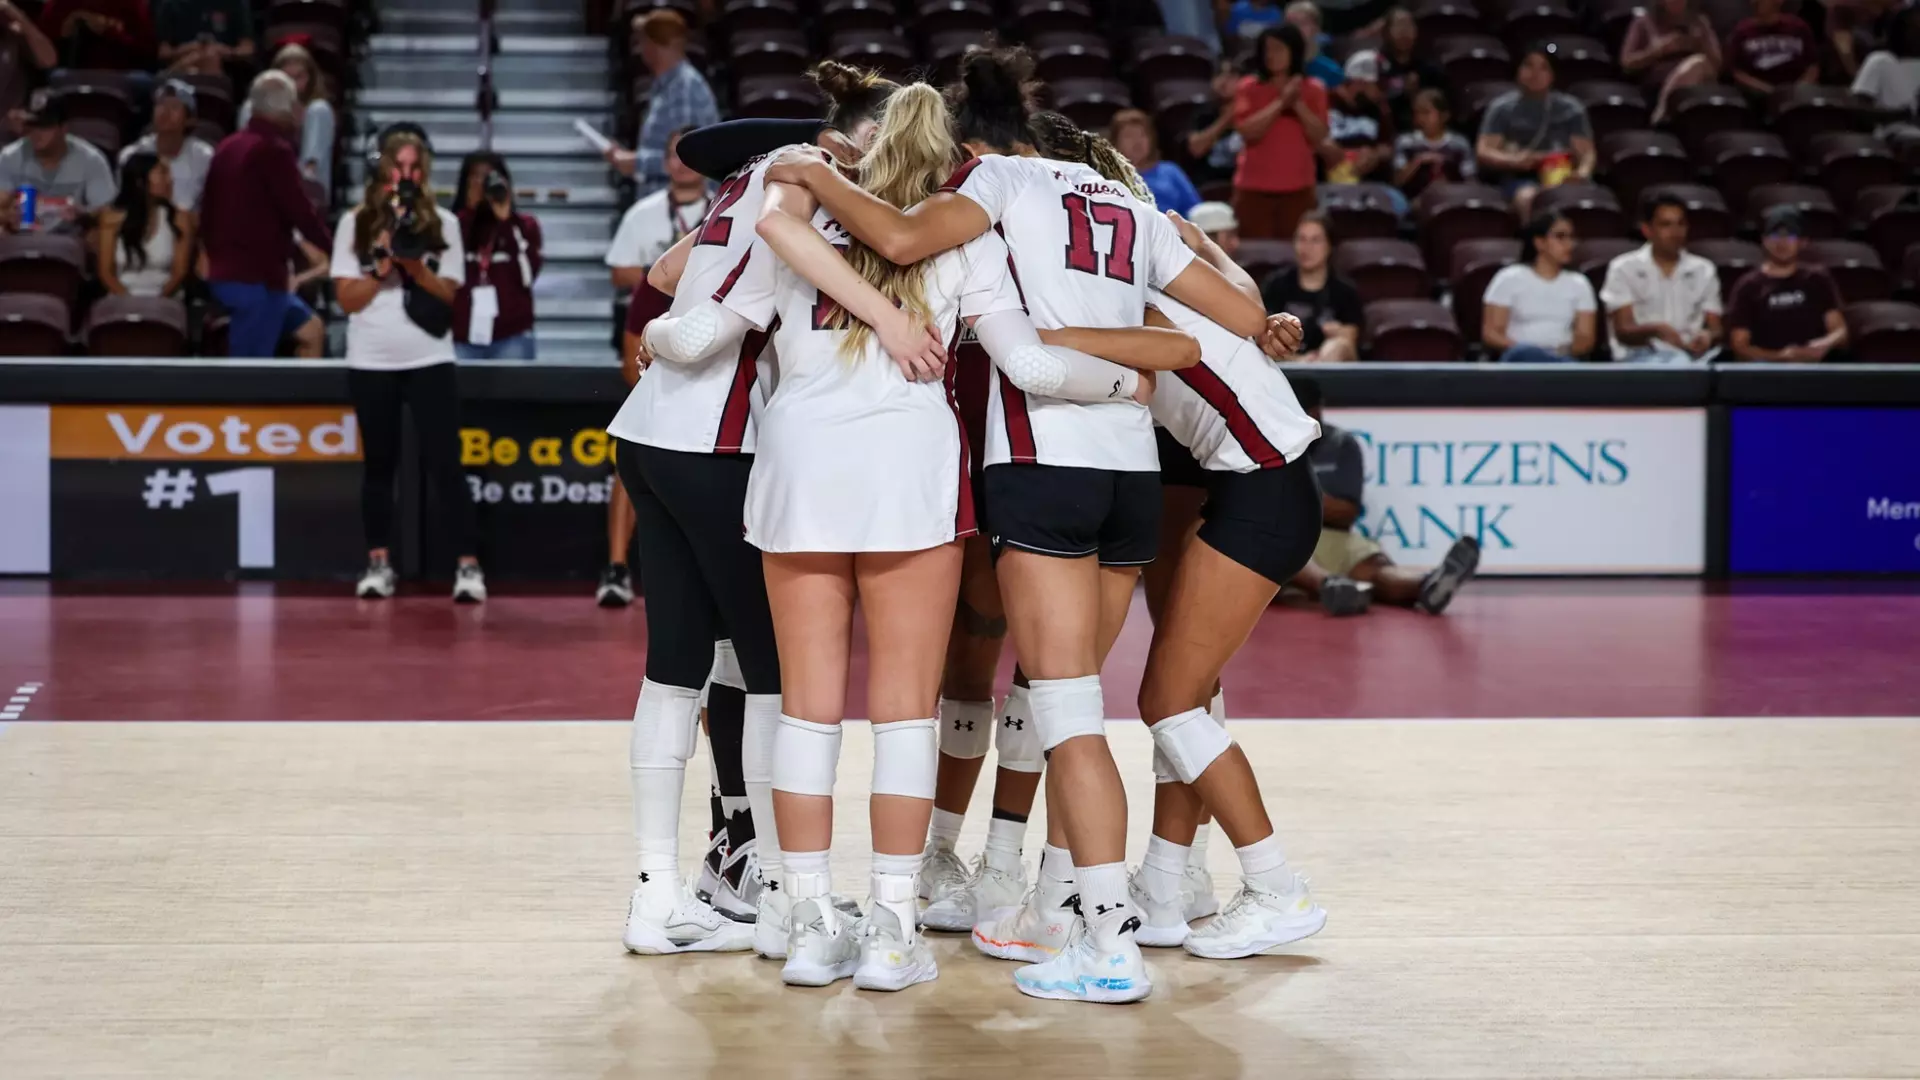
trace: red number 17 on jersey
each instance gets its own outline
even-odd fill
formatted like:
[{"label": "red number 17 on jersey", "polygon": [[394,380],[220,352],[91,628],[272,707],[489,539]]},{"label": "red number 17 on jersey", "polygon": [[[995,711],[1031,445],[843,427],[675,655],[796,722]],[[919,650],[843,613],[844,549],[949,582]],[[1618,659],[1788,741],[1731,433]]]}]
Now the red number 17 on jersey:
[{"label": "red number 17 on jersey", "polygon": [[[1076,192],[1062,195],[1062,202],[1068,218],[1068,242],[1065,253],[1065,263],[1068,269],[1093,275],[1100,275],[1129,284],[1134,282],[1133,255],[1136,223],[1131,208],[1123,204],[1092,201]],[[1111,246],[1104,256],[1095,249],[1094,228],[1095,224],[1111,228]]]}]

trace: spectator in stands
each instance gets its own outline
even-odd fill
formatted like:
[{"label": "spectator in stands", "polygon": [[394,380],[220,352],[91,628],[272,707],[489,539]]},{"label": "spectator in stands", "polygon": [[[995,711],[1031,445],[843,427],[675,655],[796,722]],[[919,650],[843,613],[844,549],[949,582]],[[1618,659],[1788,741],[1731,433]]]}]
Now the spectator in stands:
[{"label": "spectator in stands", "polygon": [[1415,98],[1425,89],[1442,90],[1446,85],[1443,73],[1418,55],[1419,34],[1417,21],[1407,8],[1395,6],[1384,16],[1383,33],[1379,54],[1378,80],[1389,106],[1396,131],[1405,132],[1414,127],[1413,110]]},{"label": "spectator in stands", "polygon": [[[1354,53],[1345,66],[1346,79],[1329,94],[1328,134],[1319,151],[1328,184],[1352,184],[1364,182],[1391,183],[1395,131],[1389,107],[1378,83],[1379,57],[1373,50]],[[1404,216],[1408,209],[1406,198],[1398,189],[1387,188],[1397,212]]]},{"label": "spectator in stands", "polygon": [[1533,198],[1542,186],[1551,187],[1571,178],[1587,179],[1594,169],[1596,157],[1591,125],[1583,104],[1571,96],[1554,90],[1555,70],[1551,54],[1545,45],[1536,44],[1523,51],[1516,77],[1518,88],[1495,99],[1486,110],[1475,147],[1480,171],[1503,186],[1522,222],[1530,219]]},{"label": "spectator in stands", "polygon": [[1828,81],[1848,86],[1857,77],[1863,57],[1885,45],[1896,4],[1895,0],[1827,0],[1825,22]]},{"label": "spectator in stands", "polygon": [[[301,108],[298,121],[298,156],[302,176],[320,185],[323,205],[331,199],[336,116],[330,98],[331,91],[327,78],[310,52],[301,44],[293,43],[282,47],[274,56],[272,69],[285,73],[294,83]],[[246,128],[251,118],[252,103],[250,99],[241,109],[238,119],[239,127]]]},{"label": "spectator in stands", "polygon": [[1300,362],[1350,362],[1358,359],[1357,342],[1364,315],[1360,295],[1353,285],[1332,271],[1330,263],[1333,245],[1327,218],[1316,210],[1303,215],[1293,234],[1295,264],[1275,271],[1262,286],[1262,298],[1269,313],[1288,313],[1298,318],[1304,328],[1300,350],[1294,359]]},{"label": "spectator in stands", "polygon": [[1190,163],[1189,177],[1200,187],[1219,182],[1231,183],[1237,162],[1245,144],[1241,136],[1234,128],[1234,103],[1242,74],[1238,64],[1232,57],[1222,57],[1211,82],[1215,102],[1196,111],[1193,129],[1187,135],[1186,146]]},{"label": "spectator in stands", "polygon": [[1293,0],[1285,9],[1285,20],[1301,32],[1305,48],[1305,57],[1302,66],[1304,74],[1320,80],[1323,86],[1330,90],[1338,86],[1344,78],[1344,72],[1340,63],[1323,52],[1332,44],[1331,37],[1323,32],[1323,16],[1313,0]]},{"label": "spectator in stands", "polygon": [[1685,250],[1688,223],[1685,203],[1676,195],[1661,193],[1642,198],[1640,228],[1648,243],[1611,260],[1599,298],[1608,314],[1613,360],[1637,362],[1685,362],[1713,360],[1721,337],[1721,296],[1716,267],[1710,260]]},{"label": "spectator in stands", "polygon": [[0,0],[0,145],[10,141],[25,133],[21,122],[26,104],[40,73],[55,66],[58,61],[57,47],[26,14],[8,0]]},{"label": "spectator in stands", "polygon": [[1235,258],[1240,247],[1239,223],[1230,204],[1216,201],[1208,201],[1195,205],[1187,216],[1189,221],[1212,241],[1216,243],[1229,258]]},{"label": "spectator in stands", "polygon": [[1327,135],[1328,95],[1320,81],[1302,74],[1305,47],[1299,30],[1288,23],[1261,32],[1252,57],[1253,72],[1241,80],[1234,103],[1234,126],[1245,142],[1234,177],[1234,206],[1244,234],[1261,238],[1290,236],[1301,215],[1317,206],[1315,149]]},{"label": "spectator in stands", "polygon": [[1584,359],[1594,347],[1597,334],[1597,306],[1593,288],[1587,277],[1570,266],[1577,238],[1570,220],[1551,210],[1534,217],[1521,231],[1522,246],[1519,261],[1496,272],[1483,295],[1482,342],[1493,356],[1506,363],[1558,363]]},{"label": "spectator in stands", "polygon": [[1783,13],[1784,0],[1752,0],[1754,14],[1738,23],[1729,36],[1725,48],[1726,66],[1735,82],[1754,98],[1764,98],[1776,87],[1798,82],[1811,84],[1818,81],[1818,44],[1810,27],[1797,16]]},{"label": "spectator in stands", "polygon": [[293,336],[299,357],[320,357],[325,330],[318,316],[289,288],[288,262],[296,234],[324,250],[334,239],[302,188],[299,162],[293,141],[300,128],[301,106],[294,78],[275,68],[255,78],[248,97],[250,122],[219,145],[208,168],[200,226],[210,293],[230,313],[229,354],[238,357],[273,357],[283,337]]},{"label": "spectator in stands", "polygon": [[148,297],[176,296],[189,278],[196,226],[192,214],[172,203],[173,181],[169,164],[150,150],[133,154],[123,161],[118,195],[113,204],[102,212],[97,237],[97,266],[100,283],[109,294]]},{"label": "spectator in stands", "polygon": [[229,62],[238,61],[251,65],[256,50],[251,3],[247,0],[157,0],[153,11],[158,43],[158,58],[167,74],[223,75]]},{"label": "spectator in stands", "polygon": [[1665,118],[1670,95],[1676,88],[1715,81],[1721,68],[1721,53],[1718,37],[1708,17],[1696,7],[1695,0],[1657,0],[1650,8],[1642,10],[1630,24],[1621,47],[1620,67],[1627,75],[1639,77],[1646,92],[1657,100],[1650,119],[1657,125]]},{"label": "spectator in stands", "polygon": [[1416,198],[1434,182],[1464,182],[1476,179],[1477,171],[1473,148],[1462,135],[1448,128],[1450,112],[1445,94],[1437,89],[1423,89],[1416,94],[1412,112],[1414,129],[1399,136],[1394,145],[1393,182],[1408,200]]},{"label": "spectator in stands", "polygon": [[683,236],[697,228],[707,214],[712,188],[706,178],[682,162],[677,148],[684,130],[674,132],[668,142],[666,165],[668,186],[634,202],[623,216],[604,260],[610,269],[614,287],[619,294],[628,294],[644,280],[648,267]]},{"label": "spectator in stands", "polygon": [[1233,0],[1223,20],[1223,33],[1229,52],[1237,52],[1267,29],[1277,26],[1284,20],[1284,12],[1275,0]]},{"label": "spectator in stands", "polygon": [[123,166],[137,153],[155,154],[168,164],[171,175],[173,205],[184,211],[198,213],[207,171],[213,157],[214,147],[190,133],[197,114],[195,90],[191,85],[178,79],[168,79],[156,90],[151,131],[122,150],[119,160]]},{"label": "spectator in stands", "polygon": [[673,133],[718,122],[719,116],[714,94],[704,75],[687,61],[688,26],[683,16],[670,9],[656,8],[642,17],[641,59],[653,76],[652,90],[634,152],[611,147],[607,159],[622,173],[637,179],[641,195],[650,194],[669,183],[666,168],[666,146]]},{"label": "spectator in stands", "polygon": [[1434,615],[1442,614],[1456,592],[1476,573],[1480,547],[1474,538],[1462,536],[1453,541],[1440,566],[1425,572],[1396,565],[1382,550],[1380,545],[1357,527],[1363,506],[1366,461],[1360,441],[1348,431],[1326,422],[1322,416],[1322,392],[1316,380],[1296,377],[1290,381],[1303,410],[1321,424],[1321,435],[1306,452],[1322,492],[1323,526],[1311,562],[1289,583],[1318,598],[1329,615],[1351,615],[1366,612],[1374,595],[1384,603],[1413,608]]},{"label": "spectator in stands", "polygon": [[1123,109],[1115,113],[1110,125],[1109,140],[1136,168],[1152,193],[1159,209],[1185,215],[1202,200],[1192,181],[1179,165],[1161,158],[1154,123],[1148,113],[1135,109]]},{"label": "spectator in stands", "polygon": [[1913,130],[1917,108],[1920,104],[1920,5],[1901,12],[1891,25],[1887,49],[1876,51],[1867,56],[1852,84],[1852,90],[1879,111],[1878,135],[1887,138],[1903,130]]},{"label": "spectator in stands", "polygon": [[453,325],[456,356],[463,360],[534,360],[536,355],[534,331],[535,315],[533,286],[543,264],[543,237],[537,218],[517,211],[509,166],[497,153],[481,152],[468,155],[461,165],[455,206],[465,254],[465,280],[456,298]]},{"label": "spectator in stands", "polygon": [[36,231],[78,233],[91,227],[93,213],[111,203],[117,191],[111,166],[99,149],[67,132],[64,100],[57,94],[43,90],[36,92],[22,118],[26,136],[0,151],[0,189],[9,195],[9,208],[4,221],[8,232],[19,229],[18,191],[24,187],[33,187],[37,192]]},{"label": "spectator in stands", "polygon": [[38,17],[39,28],[59,45],[61,67],[76,69],[96,69],[126,72],[135,76],[135,94],[143,99],[150,86],[156,46],[155,35],[146,0],[48,0]]},{"label": "spectator in stands", "polygon": [[1803,243],[1801,212],[1793,206],[1771,206],[1764,217],[1762,245],[1766,256],[1761,266],[1745,274],[1733,287],[1726,318],[1729,349],[1739,360],[1765,362],[1818,363],[1846,346],[1848,334],[1837,284],[1823,268],[1803,265],[1799,260]]}]

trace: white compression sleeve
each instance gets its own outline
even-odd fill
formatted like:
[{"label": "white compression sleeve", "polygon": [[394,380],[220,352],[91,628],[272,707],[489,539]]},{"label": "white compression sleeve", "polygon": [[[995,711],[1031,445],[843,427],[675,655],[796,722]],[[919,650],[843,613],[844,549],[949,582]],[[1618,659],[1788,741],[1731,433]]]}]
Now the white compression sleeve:
[{"label": "white compression sleeve", "polygon": [[1021,311],[1002,311],[979,317],[973,326],[976,336],[993,361],[1016,387],[1026,392],[1068,400],[1092,402],[1130,399],[1139,385],[1137,371],[1073,349],[1043,344],[1029,317]]},{"label": "white compression sleeve", "polygon": [[695,364],[738,344],[753,327],[746,318],[710,300],[700,304],[687,314],[677,318],[657,318],[647,324],[643,335],[653,357],[680,364]]}]

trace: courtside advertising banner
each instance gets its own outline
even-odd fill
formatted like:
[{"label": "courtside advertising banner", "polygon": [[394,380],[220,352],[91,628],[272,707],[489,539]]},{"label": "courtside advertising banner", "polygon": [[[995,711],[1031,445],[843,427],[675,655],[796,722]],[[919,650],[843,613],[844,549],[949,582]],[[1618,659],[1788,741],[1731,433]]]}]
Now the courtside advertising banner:
[{"label": "courtside advertising banner", "polygon": [[1365,480],[1363,512],[1357,527],[1402,565],[1426,566],[1437,562],[1457,536],[1473,536],[1482,544],[1482,574],[1698,574],[1705,568],[1707,419],[1702,409],[1381,408],[1325,410],[1325,421],[1352,432],[1363,449]]},{"label": "courtside advertising banner", "polygon": [[1843,573],[1920,572],[1920,409],[1873,408],[1759,407],[1733,410],[1730,473],[1729,569],[1736,573]]}]

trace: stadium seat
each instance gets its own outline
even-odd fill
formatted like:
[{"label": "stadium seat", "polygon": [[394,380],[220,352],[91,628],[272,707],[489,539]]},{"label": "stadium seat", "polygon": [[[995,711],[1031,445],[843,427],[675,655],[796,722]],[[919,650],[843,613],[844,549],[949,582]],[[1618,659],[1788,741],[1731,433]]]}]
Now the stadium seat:
[{"label": "stadium seat", "polygon": [[1444,363],[1464,360],[1465,344],[1450,312],[1436,301],[1419,299],[1391,299],[1374,302],[1365,306],[1362,354],[1368,360],[1384,362]]},{"label": "stadium seat", "polygon": [[1267,277],[1281,268],[1296,265],[1293,244],[1289,241],[1260,238],[1243,238],[1234,257],[1236,262],[1256,281],[1264,282]]},{"label": "stadium seat", "polygon": [[1101,79],[1076,79],[1062,80],[1051,84],[1052,107],[1088,131],[1103,129],[1119,109],[1132,107],[1132,98],[1125,85],[1114,78]]},{"label": "stadium seat", "polygon": [[822,0],[816,22],[821,32],[830,38],[849,31],[886,31],[898,33],[904,22],[891,0]]},{"label": "stadium seat", "polygon": [[1446,37],[1484,33],[1487,25],[1485,18],[1473,5],[1462,0],[1423,0],[1414,11],[1418,32],[1419,49],[1431,55],[1433,44]]},{"label": "stadium seat", "polygon": [[78,122],[93,122],[108,125],[121,137],[131,128],[136,115],[132,94],[123,74],[110,72],[83,72],[84,76],[101,76],[100,81],[67,82],[59,88],[57,95],[64,109],[70,126]]},{"label": "stadium seat", "polygon": [[85,252],[81,239],[73,236],[29,233],[12,235],[0,235],[0,293],[35,293],[56,297],[65,309],[71,310],[77,303],[81,284],[85,276]]},{"label": "stadium seat", "polygon": [[187,335],[187,313],[183,303],[176,299],[153,297],[107,296],[94,303],[88,315],[83,336],[88,354],[96,356],[134,357],[176,357],[186,355]]},{"label": "stadium seat", "polygon": [[1483,302],[1484,294],[1493,276],[1502,268],[1517,261],[1521,250],[1520,240],[1512,239],[1473,239],[1460,242],[1452,250],[1449,283],[1456,326],[1469,342],[1481,341]]},{"label": "stadium seat", "polygon": [[1823,188],[1797,184],[1771,184],[1757,186],[1749,193],[1746,207],[1748,221],[1757,232],[1761,215],[1770,207],[1777,205],[1790,205],[1799,209],[1802,215],[1804,234],[1808,239],[1824,239],[1839,236],[1842,231],[1842,219],[1832,197]]},{"label": "stadium seat", "polygon": [[1536,213],[1555,210],[1567,217],[1579,237],[1630,236],[1632,231],[1630,214],[1625,213],[1612,189],[1587,181],[1570,180],[1552,188],[1542,190],[1536,197],[1533,208]]},{"label": "stadium seat", "polygon": [[217,148],[218,144],[232,132],[231,127],[225,127],[210,120],[199,120],[191,130],[191,134],[195,137],[200,139]]},{"label": "stadium seat", "polygon": [[1608,265],[1618,256],[1641,246],[1642,241],[1619,238],[1582,238],[1577,242],[1572,265],[1589,279],[1596,293],[1603,287]]},{"label": "stadium seat", "polygon": [[1706,136],[1716,131],[1751,130],[1761,126],[1740,89],[1720,84],[1701,84],[1676,89],[1669,99],[1669,115],[1667,123],[1689,147],[1700,145]]},{"label": "stadium seat", "polygon": [[917,66],[916,56],[904,37],[895,30],[862,29],[835,32],[828,43],[827,57],[857,67],[875,70],[898,81],[907,81]]},{"label": "stadium seat", "polygon": [[1323,185],[1319,188],[1320,203],[1318,209],[1327,215],[1333,235],[1341,242],[1369,238],[1386,239],[1397,238],[1400,233],[1400,219],[1389,196],[1390,184],[1370,183]]},{"label": "stadium seat", "polygon": [[1804,247],[1802,257],[1806,262],[1823,266],[1833,278],[1846,304],[1890,299],[1893,291],[1891,277],[1875,249],[1865,242],[1843,239],[1809,240]]},{"label": "stadium seat", "polygon": [[1028,44],[1036,60],[1036,76],[1049,82],[1071,79],[1100,79],[1112,77],[1114,70],[1112,52],[1107,40],[1100,35],[1078,31],[1043,34]]},{"label": "stadium seat", "polygon": [[1201,111],[1214,105],[1215,99],[1210,83],[1205,80],[1181,79],[1154,83],[1148,90],[1148,102],[1155,117],[1163,152],[1183,160],[1187,157],[1184,142],[1186,134],[1193,129],[1195,120]]},{"label": "stadium seat", "polygon": [[1190,79],[1209,80],[1214,72],[1216,61],[1209,46],[1197,38],[1164,34],[1147,34],[1136,40],[1127,63],[1139,85],[1152,86],[1169,81]]},{"label": "stadium seat", "polygon": [[728,51],[728,66],[735,78],[772,75],[796,75],[805,71],[813,54],[804,34],[797,30],[773,30],[745,29],[733,33]]},{"label": "stadium seat", "polygon": [[1758,267],[1764,260],[1764,252],[1758,245],[1750,241],[1735,239],[1713,239],[1696,241],[1689,239],[1688,251],[1707,259],[1716,266],[1723,302],[1730,298],[1734,286],[1746,273]]},{"label": "stadium seat", "polygon": [[1591,20],[1599,31],[1600,37],[1614,54],[1618,54],[1629,26],[1645,7],[1644,0],[1601,0],[1587,10]]},{"label": "stadium seat", "polygon": [[[265,25],[272,32],[287,24],[326,26],[344,37],[349,28],[349,10],[343,0],[273,0],[266,7]],[[255,11],[259,10],[260,5],[255,4]]]},{"label": "stadium seat", "polygon": [[111,163],[117,161],[117,155],[125,143],[123,129],[112,121],[97,117],[70,118],[66,125],[69,134],[92,145],[101,151]]},{"label": "stadium seat", "polygon": [[744,117],[811,118],[824,116],[826,103],[824,97],[810,81],[801,76],[756,76],[740,80],[736,89],[736,113]]},{"label": "stadium seat", "polygon": [[1851,206],[1856,195],[1866,187],[1899,183],[1907,177],[1886,143],[1871,134],[1830,130],[1813,135],[1808,142],[1808,153],[1820,186],[1826,188],[1839,206]]},{"label": "stadium seat", "polygon": [[1577,26],[1574,32],[1555,32],[1538,39],[1544,43],[1554,57],[1556,85],[1573,86],[1584,82],[1616,80],[1621,76],[1612,54],[1603,42],[1578,32]]},{"label": "stadium seat", "polygon": [[[236,125],[237,111],[230,86],[222,85],[203,85],[195,83],[195,116],[198,124],[216,124],[223,132],[231,132]],[[224,77],[211,77],[203,76],[199,78],[210,80],[216,78],[225,83]]]},{"label": "stadium seat", "polygon": [[1736,219],[1725,198],[1715,189],[1696,184],[1677,183],[1656,185],[1645,192],[1643,198],[1657,193],[1674,195],[1684,202],[1687,211],[1689,240],[1700,239],[1724,239],[1733,236],[1736,231]]},{"label": "stadium seat", "polygon": [[1677,136],[1663,132],[1642,130],[1613,133],[1600,141],[1597,150],[1599,170],[1618,196],[1623,206],[1637,206],[1640,192],[1657,184],[1686,183],[1694,180],[1694,171]]},{"label": "stadium seat", "polygon": [[1792,182],[1798,176],[1794,160],[1778,136],[1770,132],[1734,130],[1711,132],[1695,145],[1694,162],[1714,176],[1719,189],[1731,205],[1744,205],[1748,192],[1759,184]]},{"label": "stadium seat", "polygon": [[1907,249],[1920,241],[1920,187],[1904,185],[1876,185],[1864,189],[1856,195],[1853,205],[1853,225],[1868,242],[1875,246],[1884,265],[1891,267],[1901,266]]},{"label": "stadium seat", "polygon": [[1902,287],[1911,294],[1920,288],[1920,244],[1910,245],[1903,256],[1901,264],[1902,269],[1901,280]]},{"label": "stadium seat", "polygon": [[1423,190],[1414,203],[1413,211],[1425,244],[1424,254],[1428,266],[1451,266],[1451,248],[1461,240],[1481,238],[1510,238],[1516,235],[1517,223],[1507,200],[1500,191],[1487,185],[1474,183],[1436,183]]},{"label": "stadium seat", "polygon": [[1504,44],[1496,38],[1479,33],[1449,37],[1436,42],[1434,56],[1448,86],[1462,88],[1484,82],[1511,81],[1515,70],[1514,62]]},{"label": "stadium seat", "polygon": [[1844,310],[1849,336],[1848,350],[1853,360],[1864,363],[1911,364],[1915,356],[1920,354],[1920,308],[1908,303],[1893,301],[1875,301],[1848,305]]},{"label": "stadium seat", "polygon": [[1857,106],[1849,90],[1843,87],[1795,84],[1776,89],[1768,100],[1769,127],[1779,133],[1789,148],[1797,154],[1807,153],[1814,136],[1828,132],[1859,130],[1866,125],[1866,117]]},{"label": "stadium seat", "polygon": [[0,292],[0,355],[13,357],[62,356],[68,351],[70,319],[69,308],[56,297],[40,293],[22,293]]},{"label": "stadium seat", "polygon": [[1344,239],[1334,251],[1332,262],[1334,270],[1354,284],[1364,303],[1395,299],[1428,299],[1433,294],[1426,265],[1417,246],[1406,239]]},{"label": "stadium seat", "polygon": [[1603,80],[1574,83],[1567,92],[1581,102],[1586,109],[1596,141],[1615,132],[1648,128],[1650,109],[1642,90],[1629,84]]},{"label": "stadium seat", "polygon": [[[949,82],[957,78],[958,65],[965,53],[979,43],[982,31],[954,30],[943,30],[929,35],[922,56],[931,69],[931,77],[939,83]],[[983,6],[976,0],[955,0],[956,5],[963,3],[967,6]]]},{"label": "stadium seat", "polygon": [[1510,4],[1500,18],[1500,33],[1502,39],[1515,54],[1533,44],[1560,37],[1578,35],[1581,31],[1581,21],[1568,7],[1556,0],[1534,0],[1534,2],[1521,2]]},{"label": "stadium seat", "polygon": [[945,55],[945,49],[931,49],[932,43],[944,35],[953,34],[966,35],[965,44],[977,44],[983,36],[997,28],[997,17],[992,7],[983,0],[922,0],[917,9],[917,26],[930,43],[930,54]]},{"label": "stadium seat", "polygon": [[791,30],[802,25],[799,5],[793,0],[727,0],[719,21],[732,35],[738,35],[744,31]]},{"label": "stadium seat", "polygon": [[1097,32],[1099,24],[1092,7],[1083,0],[1020,0],[1011,7],[1011,25],[1016,35],[1026,41],[1048,33],[1068,31]]}]

